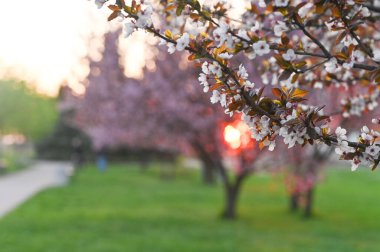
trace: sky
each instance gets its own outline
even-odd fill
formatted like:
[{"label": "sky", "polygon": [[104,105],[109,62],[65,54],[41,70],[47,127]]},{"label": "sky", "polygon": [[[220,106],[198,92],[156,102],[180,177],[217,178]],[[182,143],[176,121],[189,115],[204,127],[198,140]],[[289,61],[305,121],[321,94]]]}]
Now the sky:
[{"label": "sky", "polygon": [[[0,78],[13,77],[26,81],[36,87],[38,91],[50,95],[55,95],[64,81],[79,92],[83,91],[83,87],[77,83],[86,76],[88,70],[82,59],[90,52],[94,53],[101,43],[99,39],[90,39],[90,35],[97,38],[108,29],[110,29],[110,25],[106,20],[107,14],[106,10],[102,11],[97,10],[93,1],[81,0],[66,0],[62,1],[42,0],[3,0],[0,9]],[[142,42],[145,37],[143,33],[138,33],[131,38],[123,42],[123,49],[126,55],[127,75],[133,77],[139,76],[141,67],[148,56]]]},{"label": "sky", "polygon": [[35,84],[39,92],[55,95],[60,84],[67,79],[74,86],[88,72],[83,63],[83,58],[87,55],[89,48],[97,47],[96,40],[89,41],[89,34],[97,36],[109,28],[105,15],[98,11],[93,3],[86,0],[66,0],[62,1],[40,0],[18,0],[16,1],[3,1],[0,10],[0,32],[1,36],[0,51],[0,77],[10,76],[19,78]]}]

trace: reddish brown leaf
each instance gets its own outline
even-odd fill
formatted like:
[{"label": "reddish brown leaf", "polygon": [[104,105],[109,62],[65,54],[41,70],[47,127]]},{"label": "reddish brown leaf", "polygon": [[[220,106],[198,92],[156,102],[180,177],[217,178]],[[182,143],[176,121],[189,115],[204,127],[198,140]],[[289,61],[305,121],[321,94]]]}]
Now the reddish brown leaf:
[{"label": "reddish brown leaf", "polygon": [[120,12],[121,11],[114,11],[114,13],[113,11],[109,17],[108,16],[108,21],[112,21],[113,19],[117,18]]},{"label": "reddish brown leaf", "polygon": [[113,11],[120,11],[121,10],[119,6],[117,5],[109,5],[108,8]]},{"label": "reddish brown leaf", "polygon": [[296,88],[293,93],[292,95],[292,99],[294,97],[301,98],[305,97],[308,93],[308,91],[299,89],[300,88]]},{"label": "reddish brown leaf", "polygon": [[277,98],[281,99],[281,97],[283,94],[282,90],[278,88],[274,88],[273,87],[272,92]]}]

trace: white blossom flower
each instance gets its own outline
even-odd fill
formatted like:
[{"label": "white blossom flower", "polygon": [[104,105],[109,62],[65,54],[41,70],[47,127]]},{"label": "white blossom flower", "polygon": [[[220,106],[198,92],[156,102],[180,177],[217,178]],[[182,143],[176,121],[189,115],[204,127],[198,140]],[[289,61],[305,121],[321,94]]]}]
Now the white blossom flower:
[{"label": "white blossom flower", "polygon": [[380,137],[380,132],[372,130],[371,131],[371,135],[377,138]]},{"label": "white blossom flower", "polygon": [[[251,40],[250,39],[246,30],[242,29],[239,29],[237,34],[238,36],[247,40]],[[240,39],[237,41],[241,41]],[[244,41],[243,42],[244,44]]]},{"label": "white blossom flower", "polygon": [[343,40],[343,44],[348,47],[351,45],[358,45],[358,43],[351,35],[347,34],[344,38]]},{"label": "white blossom flower", "polygon": [[204,62],[202,65],[202,69],[203,73],[208,74],[210,74],[209,68],[208,67],[209,63],[208,62]]},{"label": "white blossom flower", "polygon": [[125,16],[121,13],[119,13],[117,19],[117,21],[121,23],[125,20]]},{"label": "white blossom flower", "polygon": [[350,103],[350,105],[349,110],[345,111],[344,117],[348,117],[351,115],[361,116],[365,110],[373,110],[378,106],[378,102],[377,101],[380,95],[380,91],[376,89],[369,97],[365,95],[359,95],[355,97],[350,98],[349,100],[347,99],[342,100],[342,105],[344,106]]},{"label": "white blossom flower", "polygon": [[287,122],[297,118],[297,112],[294,108],[292,111],[292,114],[286,115],[284,115],[283,119],[281,121],[282,124],[285,124]]},{"label": "white blossom flower", "polygon": [[158,45],[162,46],[160,45],[166,45],[167,43],[168,42],[164,39],[160,39],[160,43]]},{"label": "white blossom flower", "polygon": [[373,146],[368,146],[365,151],[365,153],[366,153],[372,156],[372,157],[376,157],[379,153],[380,151],[380,147],[376,145],[371,145]]},{"label": "white blossom flower", "polygon": [[286,7],[288,5],[289,1],[290,0],[275,0],[273,5],[277,7]]},{"label": "white blossom flower", "polygon": [[329,61],[324,64],[325,66],[326,71],[329,73],[335,73],[339,71],[340,71],[340,67],[338,63],[336,58],[334,57],[329,60]]},{"label": "white blossom flower", "polygon": [[219,57],[223,59],[230,59],[234,56],[233,55],[226,52],[224,53],[219,54]]},{"label": "white blossom flower", "polygon": [[262,56],[269,53],[270,52],[270,48],[268,44],[267,45],[266,41],[261,40],[253,44],[253,49],[255,53],[259,56]]},{"label": "white blossom flower", "polygon": [[[259,7],[264,8],[266,7],[266,4],[264,0],[259,0],[259,4],[258,2]],[[256,1],[252,1],[250,2],[254,2]]]},{"label": "white blossom flower", "polygon": [[363,51],[362,53],[360,50],[355,50],[352,55],[351,57],[352,61],[360,63],[364,62],[365,58],[364,57]]},{"label": "white blossom flower", "polygon": [[99,9],[103,7],[103,5],[109,0],[95,0],[95,3],[96,5]]},{"label": "white blossom flower", "polygon": [[373,56],[374,60],[379,61],[380,61],[380,49],[376,49],[373,51],[374,57]]},{"label": "white blossom flower", "polygon": [[245,81],[243,85],[245,87],[243,88],[249,89],[253,89],[255,85],[254,83],[247,80],[248,81]]},{"label": "white blossom flower", "polygon": [[254,25],[250,28],[250,31],[254,33],[258,33],[261,29],[261,26],[259,22],[257,20]]},{"label": "white blossom flower", "polygon": [[348,69],[348,70],[353,68],[354,64],[354,62],[352,61],[347,62],[343,63],[343,68]]},{"label": "white blossom flower", "polygon": [[288,127],[284,126],[285,127],[281,127],[278,134],[284,138],[284,143],[288,145],[288,148],[292,148],[296,143],[301,144],[305,143],[305,139],[309,139],[309,136],[306,134],[307,130],[306,128],[294,130],[293,129],[290,133]]},{"label": "white blossom flower", "polygon": [[262,116],[259,121],[257,118],[258,117],[253,117],[252,120],[247,123],[251,130],[252,136],[256,141],[261,141],[266,137],[267,137],[270,132],[269,125],[269,123],[270,119],[266,116]]},{"label": "white blossom flower", "polygon": [[241,100],[241,95],[239,94],[237,94],[233,96],[234,100],[237,101]]},{"label": "white blossom flower", "polygon": [[[185,25],[185,30],[191,35],[195,37],[199,35],[201,32],[205,31],[205,27],[203,27],[203,23],[200,21],[195,21],[191,19],[187,19]],[[181,27],[181,25],[180,25],[176,27]],[[182,15],[181,17],[183,18]]]},{"label": "white blossom flower", "polygon": [[305,140],[306,139],[310,139],[310,138],[307,134],[307,128],[305,127],[303,128],[301,129],[303,130],[298,129],[297,132],[298,138],[298,142],[299,144],[303,144]]},{"label": "white blossom flower", "polygon": [[245,68],[241,63],[239,66],[239,69],[237,73],[238,76],[243,79],[247,79],[248,78],[248,74]]},{"label": "white blossom flower", "polygon": [[256,58],[257,55],[256,55],[255,51],[250,51],[252,52],[246,53],[246,54],[248,58],[248,59],[252,60]]},{"label": "white blossom flower", "polygon": [[361,15],[364,17],[368,17],[372,14],[371,13],[367,7],[363,7],[361,10]]},{"label": "white blossom flower", "polygon": [[275,141],[271,141],[267,139],[263,142],[264,146],[268,146],[268,150],[271,151],[273,151],[275,149],[276,145]]},{"label": "white blossom flower", "polygon": [[316,82],[315,82],[313,87],[316,89],[322,89],[323,87],[323,86],[322,82],[318,82],[320,81]]},{"label": "white blossom flower", "polygon": [[229,26],[227,23],[223,22],[221,22],[219,26],[213,31],[213,35],[216,41],[219,41],[219,46],[220,46],[225,42],[228,40],[228,36]]},{"label": "white blossom flower", "polygon": [[305,74],[305,80],[311,82],[315,80],[316,78],[316,74],[311,71],[307,72]]},{"label": "white blossom flower", "polygon": [[285,22],[281,21],[277,21],[275,22],[278,24],[274,25],[274,32],[275,36],[281,37],[282,33],[286,31],[288,31],[288,27],[287,27]]},{"label": "white blossom flower", "polygon": [[215,104],[216,103],[220,101],[221,95],[220,97],[220,92],[217,90],[213,90],[212,97],[210,99],[211,103]]},{"label": "white blossom flower", "polygon": [[336,148],[335,149],[336,154],[341,155],[345,154],[346,153],[350,153],[355,151],[354,148],[353,148],[349,146],[347,141],[345,140],[341,141],[340,140],[337,144]]},{"label": "white blossom flower", "polygon": [[203,73],[202,72],[199,76],[198,81],[199,79],[200,84],[204,86],[203,90],[205,93],[209,91],[209,84],[207,80],[207,75]]},{"label": "white blossom flower", "polygon": [[125,38],[128,38],[134,31],[136,27],[135,24],[134,24],[130,22],[126,22],[124,25]]},{"label": "white blossom flower", "polygon": [[363,140],[366,141],[371,141],[373,140],[373,136],[370,133],[370,131],[368,127],[367,126],[363,126],[361,130],[361,135],[360,135]]},{"label": "white blossom flower", "polygon": [[369,103],[368,102],[367,108],[368,106],[368,110],[372,111],[378,106],[378,102],[377,101],[373,101]]},{"label": "white blossom flower", "polygon": [[356,171],[361,162],[359,158],[358,157],[354,157],[354,158],[351,162],[351,169],[352,171]]},{"label": "white blossom flower", "polygon": [[372,121],[373,124],[380,124],[380,119],[378,118],[373,118]]},{"label": "white blossom flower", "polygon": [[293,49],[288,49],[286,53],[281,56],[287,61],[291,61],[296,59],[296,55]]},{"label": "white blossom flower", "polygon": [[208,68],[210,72],[218,77],[221,77],[222,76],[222,72],[221,67],[217,62],[213,62],[213,64],[209,64],[209,67]]},{"label": "white blossom flower", "polygon": [[221,94],[220,97],[220,103],[222,107],[227,107],[227,98],[226,94]]},{"label": "white blossom flower", "polygon": [[297,139],[296,136],[297,135],[293,132],[288,134],[284,137],[284,142],[287,146],[288,144],[288,148],[292,148],[295,144]]},{"label": "white blossom flower", "polygon": [[262,82],[264,85],[268,85],[269,83],[268,73],[263,73],[261,76]]},{"label": "white blossom flower", "polygon": [[305,18],[308,13],[309,13],[310,9],[314,7],[315,6],[311,3],[307,3],[307,4],[300,8],[298,12],[298,13],[301,18]]},{"label": "white blossom flower", "polygon": [[325,24],[329,31],[331,31],[333,28],[334,27],[336,26],[335,22],[327,21],[323,24]]},{"label": "white blossom flower", "polygon": [[363,133],[369,133],[370,131],[368,127],[367,126],[363,126],[361,130]]},{"label": "white blossom flower", "polygon": [[145,8],[145,9],[137,14],[137,18],[136,25],[138,28],[144,28],[149,26],[152,25],[152,21],[151,16],[153,12],[153,7],[149,5]]},{"label": "white blossom flower", "polygon": [[272,76],[271,85],[274,86],[278,84],[278,75],[277,74],[273,74]]},{"label": "white blossom flower", "polygon": [[188,46],[190,41],[189,39],[189,35],[188,33],[184,33],[176,42],[177,42],[176,48],[178,51],[182,51]]},{"label": "white blossom flower", "polygon": [[169,43],[167,44],[168,48],[168,52],[169,54],[173,54],[176,50],[176,46],[172,43]]},{"label": "white blossom flower", "polygon": [[335,131],[336,136],[338,140],[338,142],[342,140],[347,140],[347,135],[346,137],[347,132],[346,129],[343,128],[339,126]]},{"label": "white blossom flower", "polygon": [[265,115],[260,118],[260,123],[265,126],[268,126],[270,121],[270,118],[267,116]]}]

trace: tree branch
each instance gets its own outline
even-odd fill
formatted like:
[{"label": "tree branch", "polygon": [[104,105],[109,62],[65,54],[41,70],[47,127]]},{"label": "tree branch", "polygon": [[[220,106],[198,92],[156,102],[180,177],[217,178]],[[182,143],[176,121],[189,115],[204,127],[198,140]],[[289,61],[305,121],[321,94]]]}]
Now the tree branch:
[{"label": "tree branch", "polygon": [[326,49],[324,45],[321,44],[321,42],[308,32],[304,26],[295,18],[294,19],[295,23],[302,31],[305,35],[309,38],[321,49],[325,56],[325,57],[330,58],[332,57],[328,50]]}]

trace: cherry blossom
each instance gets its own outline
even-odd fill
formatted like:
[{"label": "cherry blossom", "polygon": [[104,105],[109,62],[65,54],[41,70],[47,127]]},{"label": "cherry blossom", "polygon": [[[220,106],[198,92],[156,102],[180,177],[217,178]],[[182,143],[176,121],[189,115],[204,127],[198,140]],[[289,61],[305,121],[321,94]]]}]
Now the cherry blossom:
[{"label": "cherry blossom", "polygon": [[[189,52],[189,59],[201,65],[203,75],[199,77],[200,82],[206,92],[212,92],[212,101],[221,104],[228,115],[240,113],[252,131],[252,137],[264,144],[281,137],[289,146],[323,144],[334,146],[343,159],[351,160],[354,165],[363,164],[375,168],[379,162],[379,157],[373,157],[365,153],[366,148],[374,144],[360,137],[352,141],[346,140],[329,125],[329,116],[320,114],[324,102],[307,110],[300,109],[307,100],[308,94],[315,92],[323,94],[328,87],[334,87],[337,93],[344,93],[341,105],[334,110],[349,119],[374,110],[378,106],[380,75],[378,53],[380,45],[378,41],[380,24],[378,10],[375,3],[364,4],[360,1],[316,1],[312,6],[309,2],[281,0],[252,2],[239,19],[229,17],[227,10],[231,7],[223,1],[213,5],[203,5],[197,1],[162,1],[156,7],[145,1],[132,1],[132,5],[127,5],[124,0],[109,0],[106,4],[112,11],[110,20],[121,15],[136,25],[137,29],[143,29],[164,41],[167,45],[170,53],[183,49]],[[237,58],[243,55],[251,60],[260,55],[260,64],[256,64],[253,73],[238,74],[241,63]],[[261,79],[263,83],[273,85],[272,92],[265,92],[261,89],[244,88],[255,82],[249,77]],[[151,18],[153,11],[160,22],[152,23]],[[300,105],[290,108],[286,106],[287,102]],[[370,129],[369,133],[376,143],[377,139]],[[192,20],[192,25],[187,26],[185,20]],[[196,34],[188,39],[186,34]]]},{"label": "cherry blossom", "polygon": [[270,52],[269,45],[265,42],[267,41],[259,41],[253,44],[253,49],[255,53],[259,56],[262,56],[269,53]]}]

